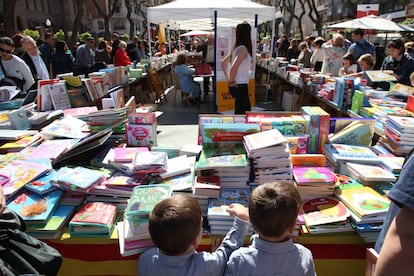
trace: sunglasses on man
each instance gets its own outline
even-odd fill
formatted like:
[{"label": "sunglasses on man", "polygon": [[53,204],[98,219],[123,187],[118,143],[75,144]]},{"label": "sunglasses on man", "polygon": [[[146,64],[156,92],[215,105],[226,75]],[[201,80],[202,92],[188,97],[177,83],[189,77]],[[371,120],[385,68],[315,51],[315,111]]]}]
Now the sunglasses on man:
[{"label": "sunglasses on man", "polygon": [[0,47],[0,52],[4,52],[10,54],[14,51],[12,50],[8,50],[1,48]]}]

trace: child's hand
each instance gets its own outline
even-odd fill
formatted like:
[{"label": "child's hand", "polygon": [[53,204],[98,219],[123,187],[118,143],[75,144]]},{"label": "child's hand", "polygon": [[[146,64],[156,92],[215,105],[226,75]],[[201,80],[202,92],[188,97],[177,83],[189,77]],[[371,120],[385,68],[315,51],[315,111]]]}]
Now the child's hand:
[{"label": "child's hand", "polygon": [[249,217],[248,208],[242,205],[237,203],[233,203],[227,208],[227,212],[231,213],[230,214],[235,216],[245,221],[249,221]]}]

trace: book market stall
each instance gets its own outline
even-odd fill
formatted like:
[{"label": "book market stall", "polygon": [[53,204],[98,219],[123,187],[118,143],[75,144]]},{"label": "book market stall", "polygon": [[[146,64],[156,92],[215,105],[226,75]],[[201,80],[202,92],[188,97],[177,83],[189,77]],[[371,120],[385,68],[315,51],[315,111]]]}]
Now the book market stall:
[{"label": "book market stall", "polygon": [[[305,69],[281,59],[257,59],[256,80],[270,79],[274,85],[270,96],[284,107],[284,111],[248,111],[245,115],[199,114],[197,125],[158,125],[157,102],[167,101],[165,96],[154,90],[154,82],[146,73],[149,65],[157,68],[160,80],[157,84],[159,91],[171,87],[171,56],[132,68],[117,67],[90,74],[88,79],[65,75],[56,80],[40,81],[36,95],[38,101],[1,111],[0,120],[0,174],[7,205],[24,219],[29,234],[47,242],[62,254],[63,260],[59,275],[136,275],[138,257],[146,250],[155,246],[148,231],[149,214],[158,202],[175,194],[184,194],[196,198],[201,207],[203,219],[203,238],[197,250],[213,251],[232,226],[233,217],[225,210],[230,203],[247,204],[250,193],[258,186],[274,181],[295,186],[300,193],[301,203],[292,236],[294,241],[311,250],[317,275],[364,275],[367,248],[373,247],[391,202],[386,196],[401,171],[404,159],[414,146],[414,88],[398,83],[386,91],[372,88],[378,83],[395,81],[381,71],[366,71],[362,78],[334,78]],[[247,247],[255,230],[251,226],[244,242]],[[407,102],[396,100],[403,97]]]}]

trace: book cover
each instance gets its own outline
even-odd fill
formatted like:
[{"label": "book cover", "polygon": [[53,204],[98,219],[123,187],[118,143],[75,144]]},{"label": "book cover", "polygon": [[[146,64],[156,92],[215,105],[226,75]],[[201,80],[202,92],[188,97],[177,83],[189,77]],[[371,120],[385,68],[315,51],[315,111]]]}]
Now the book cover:
[{"label": "book cover", "polygon": [[245,154],[229,155],[206,157],[203,151],[199,159],[196,164],[196,170],[202,170],[220,168],[225,167],[229,168],[236,167],[240,167],[242,168],[248,166],[248,162]]},{"label": "book cover", "polygon": [[414,133],[414,117],[408,117],[392,116],[388,116],[387,118],[389,122],[390,122],[399,128],[396,129],[400,131],[400,132],[409,133]]},{"label": "book cover", "polygon": [[310,184],[314,183],[329,184],[333,184],[336,182],[336,178],[335,174],[328,168],[326,167],[294,167],[293,170],[293,175],[295,180],[297,184],[302,185]]},{"label": "book cover", "polygon": [[326,144],[324,152],[327,158],[331,160],[336,163],[343,161],[350,161],[356,163],[377,164],[382,163],[380,159],[370,148],[366,147],[350,145],[340,144]]},{"label": "book cover", "polygon": [[52,182],[57,176],[57,172],[56,170],[52,170],[46,174],[41,176],[35,180],[31,181],[25,185],[25,188],[40,195],[42,195],[51,191],[57,188],[52,183]]},{"label": "book cover", "polygon": [[310,226],[331,223],[343,221],[347,220],[347,219],[350,214],[348,210],[344,204],[338,200],[334,198],[328,197],[322,197],[309,200],[302,203],[300,209],[305,221],[306,225]]},{"label": "book cover", "polygon": [[80,140],[81,139],[55,139],[51,140],[47,140],[42,143],[36,147],[34,149],[31,154],[27,157],[28,159],[33,158],[47,158],[52,160],[53,161],[57,159],[63,154],[67,151],[74,147]]},{"label": "book cover", "polygon": [[385,214],[388,210],[390,203],[389,199],[381,195],[370,187],[366,186],[357,186],[352,188],[337,190],[336,194],[343,203],[360,217],[371,216],[377,216],[381,214]]},{"label": "book cover", "polygon": [[301,111],[305,118],[309,118],[309,142],[308,153],[319,153],[318,150],[319,141],[320,123],[320,115],[310,106],[301,106]]},{"label": "book cover", "polygon": [[31,136],[35,135],[39,133],[37,130],[20,130],[4,129],[0,129],[0,140],[6,140],[15,141],[22,138],[27,136]]},{"label": "book cover", "polygon": [[60,169],[56,181],[58,183],[62,186],[72,191],[87,191],[93,187],[96,184],[103,181],[106,178],[103,172],[86,168],[79,166],[74,168],[64,167]]},{"label": "book cover", "polygon": [[374,133],[369,125],[365,124],[355,121],[344,128],[333,134],[329,136],[329,143],[334,144],[346,144],[360,146],[370,146],[371,144]]},{"label": "book cover", "polygon": [[351,174],[351,176],[354,175],[360,180],[365,181],[385,181],[389,182],[397,180],[396,179],[395,175],[389,171],[377,165],[370,165],[347,162],[346,165],[347,168]]},{"label": "book cover", "polygon": [[155,112],[133,112],[128,115],[128,123],[133,124],[147,124],[151,125],[156,123],[156,117]]},{"label": "book cover", "polygon": [[49,92],[53,107],[56,110],[63,110],[71,107],[70,99],[69,98],[65,84],[65,81],[60,81],[58,82],[48,86]]},{"label": "book cover", "polygon": [[247,207],[248,205],[248,199],[250,195],[250,189],[246,188],[222,188],[219,199],[209,199],[208,210],[207,214],[209,219],[210,220],[216,219],[233,220],[233,218],[226,210],[229,205],[233,203],[238,203],[243,205]]},{"label": "book cover", "polygon": [[137,152],[145,152],[149,151],[149,148],[147,147],[115,147],[114,150],[114,161],[123,163],[124,162],[132,162]]},{"label": "book cover", "polygon": [[147,170],[160,173],[166,171],[168,164],[167,166],[168,158],[167,153],[163,152],[146,151],[148,152],[142,151],[144,152],[137,152],[134,157],[133,164],[135,171],[138,171]]},{"label": "book cover", "polygon": [[15,152],[19,151],[27,147],[32,146],[41,141],[42,141],[42,137],[39,135],[31,135],[33,136],[29,136],[23,137],[15,141],[9,142],[6,143],[0,146],[0,153]]},{"label": "book cover", "polygon": [[328,143],[328,138],[330,123],[330,117],[329,113],[328,113],[320,107],[318,106],[312,106],[313,111],[317,114],[319,115],[319,132],[318,149],[318,153],[322,153],[325,144]]},{"label": "book cover", "polygon": [[296,134],[296,136],[285,136],[287,141],[288,146],[291,154],[306,154],[308,150],[309,136],[306,134]]},{"label": "book cover", "polygon": [[124,216],[124,220],[126,219],[130,221],[138,220],[143,218],[147,218],[149,214],[157,203],[166,198],[171,196],[172,192],[172,189],[170,185],[160,184],[150,185],[138,186],[134,188],[130,198],[128,202],[128,206],[125,210]]},{"label": "book cover", "polygon": [[3,192],[6,197],[14,193],[29,182],[47,172],[51,169],[51,165],[42,164],[38,163],[21,160],[15,160],[0,169],[0,175],[8,176],[9,181],[3,185]]},{"label": "book cover", "polygon": [[44,233],[44,235],[54,235],[54,233],[58,233],[60,231],[64,228],[70,219],[75,210],[75,206],[71,205],[58,205],[57,207],[51,216],[47,221],[45,225],[40,226],[38,225],[28,225],[27,229],[27,233],[31,235],[37,236],[36,234],[40,233]]},{"label": "book cover", "polygon": [[48,193],[41,195],[30,191],[24,190],[15,194],[15,195],[8,200],[7,207],[11,209],[21,216],[27,224],[45,224],[56,208],[59,202],[63,195],[63,190],[56,189]]},{"label": "book cover", "polygon": [[254,133],[259,132],[260,128],[258,124],[248,123],[250,124],[242,123],[204,123],[201,129],[202,143],[204,144],[202,145],[210,143],[241,143],[243,139],[243,136]]},{"label": "book cover", "polygon": [[76,138],[80,138],[78,139],[84,138],[91,133],[85,131],[87,126],[86,122],[76,118],[68,116],[63,118],[59,120],[54,121],[42,129],[41,132],[44,135],[51,138],[55,137]]},{"label": "book cover", "polygon": [[81,206],[81,209],[77,212],[75,214],[69,223],[69,234],[77,236],[87,235],[107,236],[111,233],[117,216],[117,212],[116,207],[114,204],[99,202],[88,202]]},{"label": "book cover", "polygon": [[246,149],[249,153],[254,153],[255,150],[262,149],[286,143],[286,139],[280,131],[276,129],[271,129],[273,130],[270,130],[259,132],[253,134],[245,135],[243,138]]},{"label": "book cover", "polygon": [[364,102],[364,98],[365,96],[363,92],[358,90],[355,90],[354,93],[352,100],[351,110],[357,114],[359,114]]},{"label": "book cover", "polygon": [[145,125],[131,124],[127,123],[125,125],[126,137],[126,141],[129,146],[156,146],[157,144],[157,137],[156,126],[154,125]]},{"label": "book cover", "polygon": [[364,78],[366,78],[371,82],[376,82],[393,81],[397,81],[394,75],[385,73],[381,70],[373,70],[371,71],[364,71]]},{"label": "book cover", "polygon": [[294,154],[289,158],[291,158],[291,162],[293,167],[297,166],[310,167],[325,167],[326,163],[326,159],[325,155],[321,154]]},{"label": "book cover", "polygon": [[382,165],[386,168],[393,173],[399,173],[401,170],[404,163],[405,159],[404,157],[386,156],[382,156],[381,159]]}]

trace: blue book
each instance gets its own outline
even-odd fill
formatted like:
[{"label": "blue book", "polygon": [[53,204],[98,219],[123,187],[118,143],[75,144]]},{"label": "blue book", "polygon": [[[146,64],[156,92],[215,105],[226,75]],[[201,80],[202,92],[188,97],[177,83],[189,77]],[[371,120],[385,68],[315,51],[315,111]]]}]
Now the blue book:
[{"label": "blue book", "polygon": [[325,144],[324,151],[326,158],[334,163],[345,162],[350,162],[364,164],[380,164],[381,160],[369,147],[349,145],[343,144]]},{"label": "blue book", "polygon": [[250,188],[221,188],[220,197],[217,199],[209,199],[208,211],[207,213],[209,221],[212,220],[214,225],[214,220],[233,220],[233,218],[226,210],[229,205],[233,203],[239,203],[247,207],[248,205],[248,201],[250,193]]},{"label": "blue book", "polygon": [[11,209],[21,216],[25,221],[29,225],[44,225],[49,219],[58,205],[63,195],[63,191],[58,189],[52,191],[48,193],[41,195],[25,189],[22,190],[22,191],[16,194],[7,201],[7,207]]},{"label": "blue book", "polygon": [[318,153],[319,138],[320,126],[320,115],[310,106],[302,106],[301,109],[301,113],[306,116],[309,116],[309,138],[308,149],[308,153]]},{"label": "blue book", "polygon": [[45,175],[38,178],[30,182],[25,186],[27,189],[32,191],[40,195],[42,195],[51,191],[57,188],[57,187],[52,184],[52,180],[57,177],[57,171],[53,170],[51,171]]},{"label": "blue book", "polygon": [[57,178],[53,181],[55,181],[64,189],[74,191],[87,192],[92,189],[94,185],[99,183],[105,179],[105,175],[103,172],[78,166],[79,167],[72,168],[64,167],[60,169]]}]

